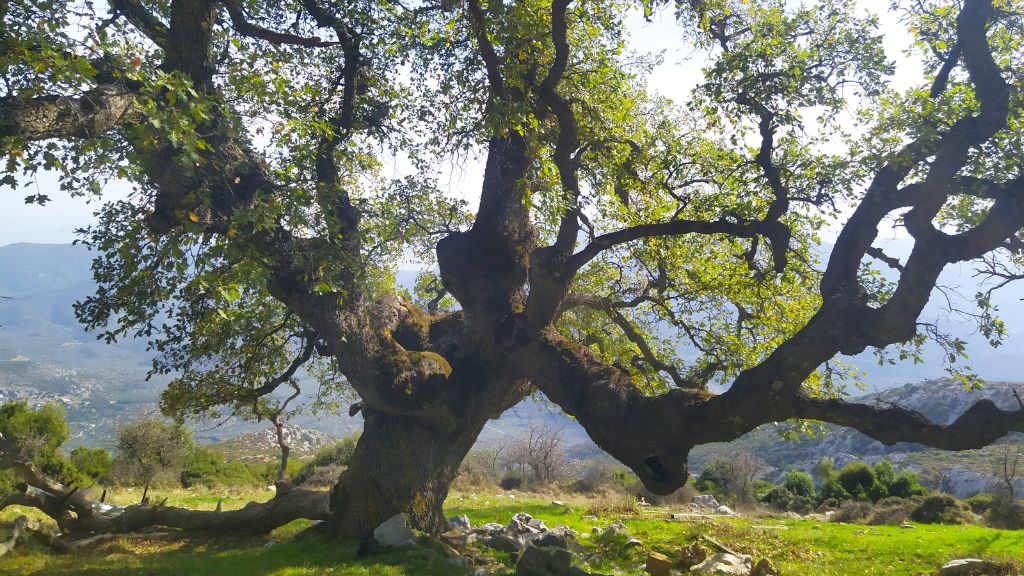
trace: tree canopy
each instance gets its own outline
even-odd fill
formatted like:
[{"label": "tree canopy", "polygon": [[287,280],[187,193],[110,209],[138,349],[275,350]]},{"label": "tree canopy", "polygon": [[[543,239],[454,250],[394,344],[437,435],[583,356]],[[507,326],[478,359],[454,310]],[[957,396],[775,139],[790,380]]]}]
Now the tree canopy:
[{"label": "tree canopy", "polygon": [[[1017,0],[899,1],[891,14],[913,34],[912,52],[929,72],[923,82],[901,92],[890,86],[893,65],[884,51],[878,20],[847,0],[823,0],[800,7],[783,1],[691,0],[634,3],[608,0],[426,1],[357,0],[349,3],[176,0],[165,2],[111,0],[109,6],[56,0],[2,3],[0,127],[8,187],[44,169],[59,172],[64,191],[101,197],[113,180],[132,183],[128,198],[107,202],[83,240],[96,251],[97,292],[76,306],[80,320],[109,340],[143,336],[154,351],[153,372],[174,375],[161,403],[169,415],[199,415],[224,404],[255,416],[281,409],[275,392],[306,369],[329,394],[351,389],[367,422],[351,465],[330,497],[340,531],[358,535],[403,508],[419,528],[440,529],[440,504],[454,470],[485,422],[537,389],[580,421],[597,444],[632,468],[653,491],[669,492],[687,481],[687,453],[696,444],[732,439],[766,422],[802,417],[852,426],[884,442],[913,441],[950,449],[977,447],[1024,426],[1024,415],[982,400],[952,424],[943,426],[902,408],[849,404],[838,397],[845,369],[835,358],[872,348],[908,357],[929,337],[944,345],[952,362],[963,356],[963,343],[918,320],[945,266],[970,261],[1000,285],[1020,279],[1024,193],[1022,174],[1023,9]],[[703,63],[703,79],[684,102],[672,102],[647,88],[655,60],[629,51],[625,17],[634,11],[675,13],[680,37]],[[453,195],[439,184],[447,167],[469,157],[484,162],[478,197]],[[1006,332],[983,292],[970,316],[995,344]],[[890,226],[904,230],[914,243],[909,255],[886,254],[878,229]],[[425,271],[410,294],[394,283],[398,265],[413,260]],[[822,233],[837,230],[831,253],[821,255]],[[37,191],[25,200],[45,204],[49,195]],[[383,488],[380,470],[399,470]]]}]

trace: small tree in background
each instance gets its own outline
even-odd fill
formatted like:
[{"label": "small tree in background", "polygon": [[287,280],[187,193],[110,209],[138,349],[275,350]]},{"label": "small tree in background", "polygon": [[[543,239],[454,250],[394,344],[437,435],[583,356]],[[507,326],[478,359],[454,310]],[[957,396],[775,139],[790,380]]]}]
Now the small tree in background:
[{"label": "small tree in background", "polygon": [[537,482],[550,482],[558,479],[564,470],[567,461],[564,446],[565,427],[558,428],[547,423],[531,422],[527,431],[523,434],[508,438],[499,445],[497,457],[505,471],[517,473],[523,480],[528,477]]},{"label": "small tree in background", "polygon": [[716,486],[720,491],[722,495],[741,503],[750,503],[754,501],[754,482],[768,472],[769,467],[765,461],[745,451],[734,451],[720,455],[710,461],[701,474],[698,481],[697,488],[703,490],[710,487],[713,493]]},{"label": "small tree in background", "polygon": [[193,450],[193,442],[191,432],[181,425],[161,418],[143,417],[116,428],[117,455],[114,461],[114,474],[123,483],[145,486],[147,492],[150,485],[159,475],[175,471],[183,465],[186,458]]}]

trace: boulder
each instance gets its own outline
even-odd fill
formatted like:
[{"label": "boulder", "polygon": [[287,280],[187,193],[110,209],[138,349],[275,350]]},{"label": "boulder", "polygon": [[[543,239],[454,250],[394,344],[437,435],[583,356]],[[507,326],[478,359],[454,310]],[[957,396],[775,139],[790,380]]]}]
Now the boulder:
[{"label": "boulder", "polygon": [[461,530],[468,531],[472,529],[470,521],[466,515],[458,516],[447,518],[447,522],[449,530]]},{"label": "boulder", "polygon": [[448,544],[457,548],[464,548],[475,541],[477,537],[476,533],[460,531],[462,530],[450,530],[440,535],[441,539]]},{"label": "boulder", "polygon": [[572,560],[572,555],[568,550],[550,547],[542,548],[530,546],[523,550],[516,564],[515,576],[567,576]]},{"label": "boulder", "polygon": [[501,524],[490,522],[491,523],[486,523],[479,527],[472,530],[474,533],[491,535],[502,532],[505,528]]},{"label": "boulder", "polygon": [[516,554],[525,548],[527,544],[522,538],[502,533],[484,538],[482,541],[484,545],[496,550],[512,554]]},{"label": "boulder", "polygon": [[692,498],[692,503],[698,506],[705,508],[716,508],[720,505],[716,499],[711,495],[697,495]]},{"label": "boulder", "polygon": [[373,533],[374,539],[383,547],[394,547],[415,544],[414,535],[412,531],[408,526],[405,518],[403,514],[397,514],[384,522],[375,529]]},{"label": "boulder", "polygon": [[598,539],[603,542],[609,542],[617,540],[627,540],[631,537],[628,529],[624,524],[617,522],[614,523],[610,524],[603,529],[599,529],[596,534]]},{"label": "boulder", "polygon": [[942,566],[938,572],[938,576],[982,576],[988,574],[999,574],[999,566],[986,560],[971,558],[953,560]]},{"label": "boulder", "polygon": [[564,535],[553,532],[547,532],[534,542],[534,545],[538,547],[554,547],[567,549],[569,544],[568,539]]},{"label": "boulder", "polygon": [[727,506],[723,505],[719,506],[715,508],[715,513],[722,515],[735,515],[735,512]]},{"label": "boulder", "polygon": [[679,563],[683,569],[688,569],[705,561],[708,555],[707,551],[697,543],[692,543],[681,550]]},{"label": "boulder", "polygon": [[670,559],[666,556],[657,552],[649,551],[645,566],[645,571],[652,576],[670,576],[672,565]]},{"label": "boulder", "polygon": [[761,559],[754,567],[749,576],[779,576],[779,572],[771,563],[768,559]]},{"label": "boulder", "polygon": [[742,555],[735,555],[727,553],[716,553],[700,563],[691,567],[690,572],[694,574],[701,574],[727,576],[749,576],[753,568],[752,560],[750,556]]}]

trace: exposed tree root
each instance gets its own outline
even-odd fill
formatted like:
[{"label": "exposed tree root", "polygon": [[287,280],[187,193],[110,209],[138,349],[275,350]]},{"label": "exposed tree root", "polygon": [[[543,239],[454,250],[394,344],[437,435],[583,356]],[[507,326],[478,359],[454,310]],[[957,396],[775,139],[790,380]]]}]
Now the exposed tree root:
[{"label": "exposed tree root", "polygon": [[[217,510],[203,511],[148,503],[126,506],[116,506],[88,499],[79,491],[48,478],[24,455],[16,444],[0,435],[0,466],[16,470],[25,481],[17,485],[17,491],[0,501],[0,510],[12,505],[36,508],[57,522],[68,550],[73,550],[74,543],[111,535],[131,534],[153,527],[175,528],[186,531],[223,532],[235,534],[263,534],[297,519],[326,520],[330,518],[329,493],[294,488],[285,484],[278,484],[275,496],[265,503],[251,502],[241,509],[228,511]],[[50,547],[61,548],[61,543],[49,542]]]}]

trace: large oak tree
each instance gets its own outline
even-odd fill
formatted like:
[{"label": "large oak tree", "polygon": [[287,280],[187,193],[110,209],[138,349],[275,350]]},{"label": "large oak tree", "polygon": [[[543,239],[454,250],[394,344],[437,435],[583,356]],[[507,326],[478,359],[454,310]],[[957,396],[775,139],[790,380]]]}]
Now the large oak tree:
[{"label": "large oak tree", "polygon": [[[128,198],[108,202],[84,238],[100,254],[93,267],[99,289],[76,308],[81,319],[108,339],[136,336],[150,340],[156,372],[174,375],[161,403],[168,414],[192,417],[226,405],[254,416],[274,412],[301,372],[316,376],[325,395],[353,391],[366,424],[349,467],[329,495],[284,489],[275,500],[237,512],[197,512],[154,506],[109,512],[41,475],[5,440],[0,454],[27,479],[20,501],[35,501],[73,531],[129,530],[147,524],[259,531],[298,516],[326,518],[337,536],[361,536],[403,510],[421,530],[440,531],[447,487],[486,422],[537,390],[578,420],[597,444],[628,466],[655,492],[669,493],[687,481],[687,454],[694,445],[733,439],[765,423],[791,419],[820,420],[850,426],[886,443],[910,441],[953,450],[977,447],[1024,427],[1024,415],[981,400],[949,426],[895,406],[864,406],[841,400],[841,356],[890,347],[906,357],[931,336],[957,357],[961,344],[918,320],[946,265],[971,261],[1001,282],[1017,279],[1024,225],[1022,7],[1017,0],[918,0],[890,13],[913,33],[915,55],[929,72],[923,84],[901,92],[888,88],[891,69],[875,21],[846,0],[826,0],[800,9],[785,1],[696,0],[638,5],[616,0],[400,1],[111,0],[110,5],[43,0],[2,2],[0,126],[8,186],[42,170],[55,170],[70,193],[100,195],[113,179],[133,183]],[[655,61],[626,49],[624,17],[635,10],[676,15],[680,37],[704,63],[704,78],[684,102],[672,103],[646,89]],[[477,200],[465,203],[438,186],[452,166],[478,156],[485,166]],[[397,263],[413,259],[426,270],[413,294],[395,287]],[[909,255],[886,253],[878,229],[898,226],[914,241]],[[994,342],[1004,331],[982,294],[973,316]],[[822,261],[820,234],[838,229],[831,253]]]}]

